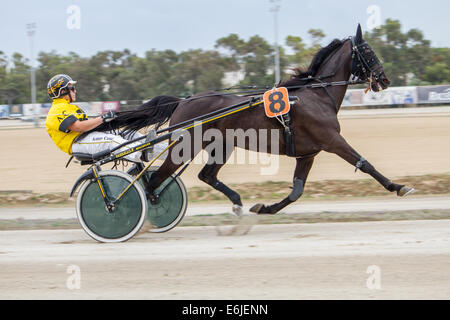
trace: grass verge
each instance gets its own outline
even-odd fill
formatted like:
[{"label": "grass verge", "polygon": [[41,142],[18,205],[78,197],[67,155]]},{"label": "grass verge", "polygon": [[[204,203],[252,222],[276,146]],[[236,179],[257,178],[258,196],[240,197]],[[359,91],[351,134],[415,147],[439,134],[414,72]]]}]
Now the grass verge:
[{"label": "grass verge", "polygon": [[[377,197],[391,195],[373,179],[363,180],[333,180],[315,181],[307,182],[301,199],[342,200],[356,198]],[[45,207],[54,206],[75,206],[75,198],[68,199],[68,193],[53,192],[55,193],[37,193],[30,191],[11,191],[0,191],[0,207],[12,207],[41,206]],[[248,200],[274,200],[278,201],[289,195],[292,186],[290,182],[278,182],[269,181],[262,183],[230,184],[230,187],[239,193],[243,201]],[[409,176],[396,179],[396,183],[408,185],[414,187],[416,191],[413,195],[439,195],[450,194],[450,173],[440,174],[416,176]],[[190,203],[206,203],[223,202],[228,200],[222,193],[210,187],[205,185],[205,187],[193,187],[188,189],[188,198]]]},{"label": "grass verge", "polygon": [[[179,226],[189,227],[190,226],[212,226],[235,225],[252,225],[275,224],[314,223],[347,222],[389,221],[420,220],[429,220],[450,219],[450,210],[416,210],[414,211],[377,212],[355,213],[336,213],[330,212],[299,214],[254,215],[247,215],[240,219],[230,214],[208,215],[188,216],[183,219]],[[0,219],[0,231],[17,230],[37,230],[82,229],[77,219],[37,219],[33,220],[27,219]]]}]

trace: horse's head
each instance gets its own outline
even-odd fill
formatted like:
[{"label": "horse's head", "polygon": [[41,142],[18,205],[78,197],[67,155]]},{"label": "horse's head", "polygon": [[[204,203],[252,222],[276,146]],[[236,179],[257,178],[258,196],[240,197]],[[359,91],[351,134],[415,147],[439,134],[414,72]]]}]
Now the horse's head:
[{"label": "horse's head", "polygon": [[382,64],[372,49],[364,39],[363,40],[361,26],[358,24],[357,32],[355,37],[351,37],[352,47],[352,74],[362,80],[369,80],[371,84],[371,89],[377,92],[385,89],[391,84],[385,73]]}]

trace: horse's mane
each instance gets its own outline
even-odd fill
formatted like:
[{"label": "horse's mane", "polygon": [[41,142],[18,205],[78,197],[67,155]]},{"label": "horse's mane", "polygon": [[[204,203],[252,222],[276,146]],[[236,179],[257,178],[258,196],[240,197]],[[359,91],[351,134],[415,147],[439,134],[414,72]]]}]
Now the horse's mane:
[{"label": "horse's mane", "polygon": [[319,69],[325,60],[338,48],[343,45],[344,42],[338,39],[334,39],[330,44],[325,47],[321,48],[314,56],[307,70],[305,71],[300,68],[295,68],[294,70],[295,74],[290,77],[291,78],[281,83],[277,86],[283,86],[285,87],[302,85],[307,83],[312,80],[304,79],[310,77],[315,77]]}]

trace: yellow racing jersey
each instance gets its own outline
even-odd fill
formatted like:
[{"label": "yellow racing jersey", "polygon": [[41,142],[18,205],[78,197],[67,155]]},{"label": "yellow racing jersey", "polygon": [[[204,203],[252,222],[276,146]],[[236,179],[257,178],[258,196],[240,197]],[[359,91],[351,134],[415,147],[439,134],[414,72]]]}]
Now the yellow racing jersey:
[{"label": "yellow racing jersey", "polygon": [[67,100],[60,98],[54,99],[51,107],[48,113],[47,118],[45,123],[47,131],[51,138],[58,148],[67,153],[72,155],[72,145],[74,141],[82,132],[78,132],[70,131],[68,128],[71,124],[78,120],[82,121],[88,119],[87,116],[82,109],[75,105],[70,104]]}]

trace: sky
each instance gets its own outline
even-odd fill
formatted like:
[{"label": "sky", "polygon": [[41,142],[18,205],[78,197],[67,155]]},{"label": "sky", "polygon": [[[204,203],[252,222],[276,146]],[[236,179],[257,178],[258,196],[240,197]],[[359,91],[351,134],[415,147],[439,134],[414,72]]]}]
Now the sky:
[{"label": "sky", "polygon": [[173,0],[114,0],[51,0],[28,1],[20,0],[0,0],[0,50],[9,56],[16,51],[29,58],[31,54],[30,37],[27,36],[27,24],[34,22],[37,28],[33,40],[34,56],[40,51],[49,52],[53,50],[60,54],[66,54],[71,51],[85,57],[91,56],[99,51],[128,49],[142,57],[146,51],[153,49],[160,50],[170,49],[177,52],[193,49],[213,49],[217,39],[236,33],[241,38],[247,40],[254,35],[259,35],[271,43],[275,43],[274,13],[269,10],[278,4],[278,43],[283,44],[287,35],[301,36],[308,44],[310,40],[307,31],[312,28],[321,29],[326,35],[323,45],[335,38],[341,39],[355,34],[358,22],[364,30],[388,19],[398,19],[401,23],[404,31],[414,28],[421,30],[434,47],[450,47],[450,2],[446,0],[378,0],[274,0],[228,0],[224,1],[208,0],[193,0],[189,1]]}]

